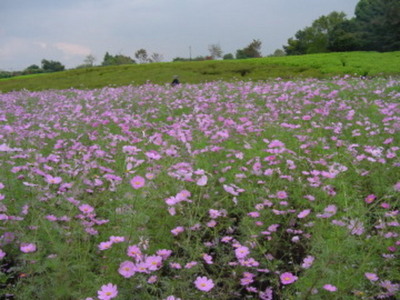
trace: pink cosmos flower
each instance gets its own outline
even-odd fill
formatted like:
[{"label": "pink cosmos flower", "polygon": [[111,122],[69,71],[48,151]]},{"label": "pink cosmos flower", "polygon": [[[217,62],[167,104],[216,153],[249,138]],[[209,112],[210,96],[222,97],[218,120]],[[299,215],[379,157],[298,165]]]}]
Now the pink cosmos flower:
[{"label": "pink cosmos flower", "polygon": [[367,204],[369,204],[373,202],[377,197],[373,194],[369,194],[371,195],[366,196],[364,200]]},{"label": "pink cosmos flower", "polygon": [[1,248],[0,250],[0,260],[4,258],[6,255],[6,254]]},{"label": "pink cosmos flower", "polygon": [[62,182],[62,178],[60,177],[54,177],[50,175],[46,175],[45,178],[46,181],[50,184],[58,184]]},{"label": "pink cosmos flower", "polygon": [[284,272],[286,273],[282,273],[280,276],[281,283],[285,285],[291,284],[297,280],[298,278],[298,277],[289,272]]},{"label": "pink cosmos flower", "polygon": [[288,196],[286,192],[284,191],[278,191],[276,194],[277,198],[280,199],[286,199]]},{"label": "pink cosmos flower", "polygon": [[126,278],[128,278],[132,277],[135,273],[135,266],[133,262],[129,261],[125,261],[121,263],[119,268],[118,270],[119,274]]},{"label": "pink cosmos flower", "polygon": [[197,289],[198,289],[201,291],[209,292],[214,286],[212,279],[208,279],[208,278],[204,276],[205,277],[197,277],[194,283]]},{"label": "pink cosmos flower", "polygon": [[176,298],[176,297],[172,295],[170,296],[169,296],[166,298],[162,300],[181,300],[181,298]]},{"label": "pink cosmos flower", "polygon": [[125,241],[125,238],[122,236],[110,236],[110,241],[113,243],[120,243]]},{"label": "pink cosmos flower", "polygon": [[208,177],[206,175],[203,175],[197,180],[196,184],[199,186],[204,186],[206,185],[208,181]]},{"label": "pink cosmos flower", "polygon": [[244,286],[245,286],[250,284],[254,282],[253,278],[249,277],[243,277],[242,279],[241,277],[240,284]]},{"label": "pink cosmos flower", "polygon": [[330,284],[325,284],[323,287],[324,289],[330,292],[334,292],[337,291],[337,287]]},{"label": "pink cosmos flower", "polygon": [[134,258],[136,261],[140,259],[142,257],[142,253],[139,247],[135,245],[131,245],[133,246],[129,246],[127,250],[127,255]]},{"label": "pink cosmos flower", "polygon": [[173,269],[182,269],[182,267],[179,263],[173,262],[172,262],[168,265]]},{"label": "pink cosmos flower", "polygon": [[247,215],[253,218],[257,218],[260,217],[260,213],[258,212],[249,212]]},{"label": "pink cosmos flower", "polygon": [[283,147],[285,146],[285,144],[278,140],[273,140],[269,143],[268,148]]},{"label": "pink cosmos flower", "polygon": [[157,256],[153,255],[154,256],[148,256],[145,261],[148,266],[148,268],[150,271],[154,271],[160,269],[162,265],[162,258],[161,256]]},{"label": "pink cosmos flower", "polygon": [[310,209],[306,209],[302,211],[296,216],[301,219],[302,218],[304,218],[310,214],[311,210]]},{"label": "pink cosmos flower", "polygon": [[366,273],[364,274],[367,279],[371,281],[377,281],[379,280],[379,276],[378,278],[377,274],[373,273]]},{"label": "pink cosmos flower", "polygon": [[171,233],[175,236],[176,236],[181,233],[184,232],[184,227],[180,226],[177,227],[171,230]]},{"label": "pink cosmos flower", "polygon": [[111,247],[113,243],[112,241],[108,241],[104,242],[101,242],[98,246],[99,250],[106,250],[110,248],[111,248]]},{"label": "pink cosmos flower", "polygon": [[108,300],[117,297],[118,293],[117,286],[112,284],[113,283],[108,283],[107,285],[103,285],[99,291],[98,292],[98,298],[101,300]]},{"label": "pink cosmos flower", "polygon": [[36,245],[32,243],[23,243],[22,245],[21,243],[20,249],[22,252],[27,253],[35,252],[36,250]]},{"label": "pink cosmos flower", "polygon": [[87,204],[84,204],[79,206],[79,210],[83,213],[88,214],[93,212],[94,210],[95,209],[91,206]]},{"label": "pink cosmos flower", "polygon": [[179,192],[176,195],[176,199],[178,199],[178,201],[184,201],[189,199],[187,198],[191,196],[191,195],[190,191],[186,190],[183,190]]},{"label": "pink cosmos flower", "polygon": [[209,213],[210,218],[215,219],[221,216],[221,214],[219,210],[211,209],[210,208]]},{"label": "pink cosmos flower", "polygon": [[136,176],[132,178],[130,182],[131,186],[135,189],[137,189],[142,188],[145,184],[145,179],[143,177],[139,176]]},{"label": "pink cosmos flower", "polygon": [[213,260],[212,256],[211,256],[207,254],[203,254],[202,256],[204,260],[207,264],[213,264]]},{"label": "pink cosmos flower", "polygon": [[315,258],[313,256],[309,255],[310,256],[305,257],[301,266],[305,269],[306,269],[310,268],[313,263]]},{"label": "pink cosmos flower", "polygon": [[160,160],[161,159],[161,155],[156,151],[154,150],[152,150],[145,153],[145,155],[150,159],[156,160]]},{"label": "pink cosmos flower", "polygon": [[216,226],[217,224],[218,223],[214,220],[209,221],[206,225],[208,225],[206,226],[212,228]]},{"label": "pink cosmos flower", "polygon": [[57,217],[53,215],[49,215],[45,216],[46,219],[53,222],[56,221],[57,221]]},{"label": "pink cosmos flower", "polygon": [[166,260],[172,253],[172,251],[170,250],[165,249],[161,249],[156,252],[157,255],[162,257],[163,260]]},{"label": "pink cosmos flower", "polygon": [[188,262],[184,267],[186,269],[190,269],[197,265],[197,262],[195,261],[190,261],[192,262]]},{"label": "pink cosmos flower", "polygon": [[235,250],[235,254],[237,259],[241,259],[246,257],[250,252],[248,247],[242,246],[241,246],[236,249]]},{"label": "pink cosmos flower", "polygon": [[231,236],[223,236],[225,237],[221,238],[221,242],[228,243],[233,239]]},{"label": "pink cosmos flower", "polygon": [[136,264],[136,271],[140,273],[149,273],[149,265],[145,262],[140,262]]}]

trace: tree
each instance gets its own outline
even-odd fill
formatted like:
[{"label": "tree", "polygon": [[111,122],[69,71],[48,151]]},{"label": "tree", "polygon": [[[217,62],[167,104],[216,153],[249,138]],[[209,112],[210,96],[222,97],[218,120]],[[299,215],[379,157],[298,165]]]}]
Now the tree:
[{"label": "tree", "polygon": [[285,51],[281,49],[276,49],[273,54],[269,55],[271,57],[278,57],[285,56]]},{"label": "tree", "polygon": [[189,61],[191,60],[187,58],[177,57],[175,59],[174,57],[172,61],[175,62]]},{"label": "tree", "polygon": [[211,44],[213,45],[209,45],[208,49],[213,60],[214,59],[221,58],[223,52],[220,46],[221,45],[215,44]]},{"label": "tree", "polygon": [[133,64],[136,62],[131,57],[120,54],[114,56],[114,64],[117,65],[129,64]]},{"label": "tree", "polygon": [[149,62],[148,55],[146,50],[142,48],[142,49],[137,50],[135,53],[135,57],[138,59],[139,63],[145,63]]},{"label": "tree", "polygon": [[229,54],[225,54],[223,57],[224,60],[229,60],[234,59],[234,57],[232,53],[227,53]]},{"label": "tree", "polygon": [[43,71],[38,65],[34,64],[29,66],[23,71],[23,74],[33,74],[42,73]]},{"label": "tree", "polygon": [[159,53],[152,53],[151,57],[149,59],[150,62],[162,62],[163,60],[163,55]]},{"label": "tree", "polygon": [[316,53],[329,52],[328,45],[329,47],[329,36],[334,29],[340,24],[346,20],[346,15],[342,12],[335,12],[335,11],[326,16],[322,16],[313,22],[312,25],[296,32],[295,38],[288,38],[288,45],[283,47],[287,55],[295,55]]},{"label": "tree", "polygon": [[262,57],[260,50],[261,50],[261,46],[262,42],[259,40],[252,39],[254,40],[246,47],[242,49],[238,49],[236,52],[236,57],[237,59],[256,58]]},{"label": "tree", "polygon": [[400,50],[400,0],[360,0],[355,9],[356,21],[359,27],[363,42],[362,46],[362,50],[389,51],[393,51]]},{"label": "tree", "polygon": [[107,52],[106,52],[104,57],[103,59],[102,66],[114,65],[115,59],[114,61],[114,57]]},{"label": "tree", "polygon": [[328,47],[329,51],[338,52],[350,51],[354,51],[361,50],[363,46],[362,35],[359,29],[359,26],[354,17],[352,20],[346,20],[341,23],[336,25],[330,32],[328,36]]},{"label": "tree", "polygon": [[131,57],[120,54],[114,56],[109,54],[110,53],[106,52],[102,64],[102,66],[117,65],[128,64],[132,64],[137,63]]},{"label": "tree", "polygon": [[65,66],[60,63],[61,62],[49,60],[43,59],[41,62],[43,71],[46,72],[54,72],[63,71],[65,68]]},{"label": "tree", "polygon": [[84,60],[84,64],[88,66],[93,66],[94,62],[97,59],[91,54],[89,54],[89,56],[88,54]]}]

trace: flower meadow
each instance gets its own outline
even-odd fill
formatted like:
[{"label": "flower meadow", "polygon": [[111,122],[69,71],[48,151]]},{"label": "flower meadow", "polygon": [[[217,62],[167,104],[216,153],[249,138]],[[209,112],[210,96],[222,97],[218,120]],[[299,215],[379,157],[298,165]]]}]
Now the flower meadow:
[{"label": "flower meadow", "polygon": [[400,162],[399,158],[400,102],[399,78],[360,79],[346,76],[323,80],[311,79],[288,81],[277,79],[264,82],[215,82],[193,85],[185,84],[175,87],[148,84],[140,86],[110,87],[93,90],[50,90],[38,92],[22,91],[0,94],[0,283],[4,299],[263,299],[396,299],[400,289],[399,230]]}]

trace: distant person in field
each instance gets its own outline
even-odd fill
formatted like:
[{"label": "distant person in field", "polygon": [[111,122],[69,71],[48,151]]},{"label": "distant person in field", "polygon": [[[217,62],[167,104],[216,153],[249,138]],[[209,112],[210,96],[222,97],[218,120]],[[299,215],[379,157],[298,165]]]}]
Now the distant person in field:
[{"label": "distant person in field", "polygon": [[173,78],[173,81],[171,82],[171,86],[174,86],[172,87],[179,85],[180,83],[179,78],[176,74]]}]

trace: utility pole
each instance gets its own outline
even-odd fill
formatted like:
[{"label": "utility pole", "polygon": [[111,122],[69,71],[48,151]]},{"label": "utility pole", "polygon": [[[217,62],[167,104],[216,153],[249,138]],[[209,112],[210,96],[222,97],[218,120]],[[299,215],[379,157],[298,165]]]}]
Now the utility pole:
[{"label": "utility pole", "polygon": [[191,46],[189,46],[189,56],[191,62],[192,59]]}]

